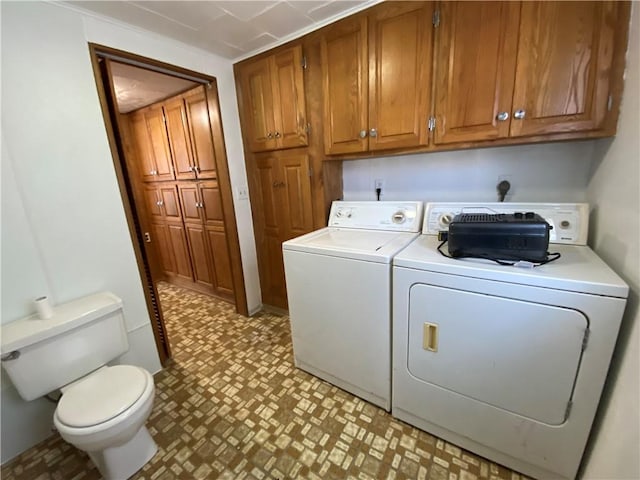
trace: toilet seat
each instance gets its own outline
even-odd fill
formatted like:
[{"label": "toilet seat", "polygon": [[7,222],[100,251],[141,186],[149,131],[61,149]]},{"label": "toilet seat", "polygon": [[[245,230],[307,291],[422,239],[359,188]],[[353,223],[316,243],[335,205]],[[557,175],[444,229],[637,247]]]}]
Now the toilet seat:
[{"label": "toilet seat", "polygon": [[59,403],[56,412],[59,421],[69,427],[80,428],[90,427],[104,423],[124,412],[138,401],[147,388],[148,378],[140,368],[127,365],[119,365],[111,367],[104,368],[66,389]]}]

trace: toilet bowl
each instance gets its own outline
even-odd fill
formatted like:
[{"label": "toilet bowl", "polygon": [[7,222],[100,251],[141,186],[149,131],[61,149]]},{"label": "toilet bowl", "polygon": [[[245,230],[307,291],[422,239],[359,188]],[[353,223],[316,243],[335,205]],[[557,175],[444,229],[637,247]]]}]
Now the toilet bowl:
[{"label": "toilet bowl", "polygon": [[54,415],[54,424],[63,439],[81,450],[86,451],[106,480],[123,480],[130,477],[155,455],[157,446],[144,425],[152,410],[155,391],[153,376],[144,368],[128,365],[107,366],[128,350],[129,346],[122,300],[109,292],[101,292],[54,307],[52,316],[43,320],[33,316],[0,325],[0,356],[2,366],[23,399],[30,401],[60,389],[62,394]]},{"label": "toilet bowl", "polygon": [[158,449],[144,425],[152,410],[155,388],[152,375],[144,369],[128,365],[119,365],[111,367],[104,367],[62,389],[63,394],[54,415],[54,424],[63,439],[77,448],[87,452],[100,472],[106,480],[121,480],[130,477],[152,458]]}]

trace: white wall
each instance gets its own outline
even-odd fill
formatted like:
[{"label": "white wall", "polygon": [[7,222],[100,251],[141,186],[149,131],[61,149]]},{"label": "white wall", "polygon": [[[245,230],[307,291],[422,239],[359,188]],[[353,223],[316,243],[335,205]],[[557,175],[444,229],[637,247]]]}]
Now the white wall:
[{"label": "white wall", "polygon": [[634,3],[621,116],[617,135],[612,142],[604,142],[599,146],[588,186],[587,197],[592,207],[590,243],[594,249],[630,285],[630,294],[607,384],[600,407],[598,419],[592,432],[592,440],[585,461],[584,479],[640,479],[640,318],[639,307],[640,283],[640,70],[640,4]]},{"label": "white wall", "polygon": [[505,201],[532,201],[579,202],[585,200],[585,192],[595,145],[595,141],[582,141],[443,152],[349,161],[343,162],[344,200],[375,200],[374,183],[375,179],[383,179],[385,183],[381,200],[466,201],[498,201],[496,186],[503,176],[512,184]]},{"label": "white wall", "polygon": [[[246,180],[231,62],[181,45],[175,42],[96,19],[54,4],[37,2],[1,2],[2,42],[2,323],[8,322],[31,313],[30,299],[46,293],[58,304],[99,290],[111,290],[124,300],[130,350],[120,361],[140,365],[155,373],[160,368],[157,353],[103,122],[87,45],[89,41],[125,50],[214,76],[218,79],[221,108],[232,183],[237,186],[246,185]],[[1,462],[5,461],[50,435],[52,405],[42,400],[27,403],[21,400],[10,383],[3,376],[2,387]],[[245,201],[235,204],[249,308],[254,311],[261,304],[249,203]]]}]

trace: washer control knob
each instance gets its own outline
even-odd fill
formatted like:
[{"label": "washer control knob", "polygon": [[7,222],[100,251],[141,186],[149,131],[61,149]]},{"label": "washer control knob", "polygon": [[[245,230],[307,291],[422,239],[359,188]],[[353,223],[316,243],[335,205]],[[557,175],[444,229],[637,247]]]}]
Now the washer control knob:
[{"label": "washer control knob", "polygon": [[439,223],[443,226],[448,226],[452,221],[454,216],[450,213],[446,213],[441,215],[439,219]]},{"label": "washer control knob", "polygon": [[404,211],[400,210],[399,210],[392,215],[392,221],[397,224],[401,224],[405,222],[406,220],[406,216]]},{"label": "washer control knob", "polygon": [[521,212],[515,212],[514,215],[515,218],[518,219],[522,219],[523,217],[523,213]]},{"label": "washer control knob", "polygon": [[570,228],[571,224],[568,220],[562,220],[560,223],[560,227],[563,229],[567,229]]},{"label": "washer control knob", "polygon": [[529,219],[533,219],[535,215],[535,213],[533,212],[526,212],[525,214],[525,218]]}]

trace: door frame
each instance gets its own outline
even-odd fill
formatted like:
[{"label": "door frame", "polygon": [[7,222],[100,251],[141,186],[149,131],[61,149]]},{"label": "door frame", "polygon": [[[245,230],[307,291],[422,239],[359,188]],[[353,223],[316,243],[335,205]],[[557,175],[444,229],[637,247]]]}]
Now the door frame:
[{"label": "door frame", "polygon": [[110,58],[117,57],[139,67],[198,80],[204,85],[207,98],[210,122],[213,133],[223,141],[214,142],[219,186],[220,190],[234,286],[234,295],[236,312],[244,316],[249,316],[241,257],[240,246],[222,124],[218,100],[217,81],[214,77],[128,52],[89,42],[89,52],[104,122],[115,171],[139,272],[141,277],[146,304],[152,323],[152,327],[161,364],[165,365],[172,355],[156,288],[156,282],[153,277],[149,254],[146,249],[142,229],[142,220],[135,203],[131,181],[129,177],[125,157],[125,150],[118,120],[116,106],[112,99],[113,86],[110,77],[104,80],[100,65],[100,58]]}]

